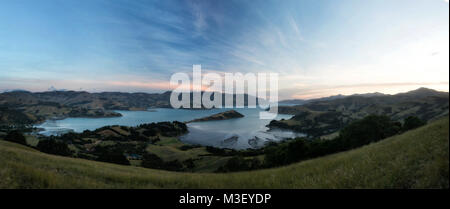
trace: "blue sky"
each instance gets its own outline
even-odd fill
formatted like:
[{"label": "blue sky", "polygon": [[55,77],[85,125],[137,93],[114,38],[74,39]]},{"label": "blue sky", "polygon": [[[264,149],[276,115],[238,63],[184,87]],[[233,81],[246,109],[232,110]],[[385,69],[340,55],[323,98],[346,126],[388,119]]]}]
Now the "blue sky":
[{"label": "blue sky", "polygon": [[172,74],[178,72],[191,72],[193,64],[201,64],[204,71],[219,72],[276,72],[280,74],[280,97],[285,98],[309,98],[340,94],[375,92],[394,93],[410,90],[422,86],[448,91],[449,61],[449,5],[447,0],[297,0],[270,1],[266,0],[212,1],[76,0],[0,0],[0,90],[23,89],[34,91],[45,91],[51,86],[61,89],[100,91],[161,92],[169,89],[167,84]]}]

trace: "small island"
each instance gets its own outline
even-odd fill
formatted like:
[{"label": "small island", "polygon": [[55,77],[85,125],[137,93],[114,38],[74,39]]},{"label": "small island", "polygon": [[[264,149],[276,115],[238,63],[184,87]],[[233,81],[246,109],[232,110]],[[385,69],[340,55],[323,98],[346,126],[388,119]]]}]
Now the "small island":
[{"label": "small island", "polygon": [[236,118],[241,118],[245,116],[234,110],[230,110],[224,112],[215,114],[207,117],[196,119],[189,121],[186,123],[197,122],[211,121],[222,120],[226,120]]}]

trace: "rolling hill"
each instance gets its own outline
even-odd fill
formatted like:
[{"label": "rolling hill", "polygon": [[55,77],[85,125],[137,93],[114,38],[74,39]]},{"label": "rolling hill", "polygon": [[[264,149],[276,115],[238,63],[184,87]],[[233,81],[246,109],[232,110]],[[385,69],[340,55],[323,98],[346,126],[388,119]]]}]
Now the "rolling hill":
[{"label": "rolling hill", "polygon": [[[119,113],[113,112],[113,110],[145,110],[151,107],[170,107],[169,100],[170,96],[170,92],[166,92],[162,94],[134,93],[109,92],[95,93],[72,91],[59,91],[39,92],[16,91],[12,92],[0,93],[0,115],[9,115],[9,117],[0,117],[0,124],[33,124],[42,122],[50,118],[81,117],[121,117]],[[21,120],[16,120],[18,118]]]},{"label": "rolling hill", "polygon": [[331,100],[320,100],[311,102],[303,105],[291,106],[279,106],[279,113],[296,115],[289,120],[277,121],[272,121],[268,126],[272,128],[280,128],[289,129],[308,134],[309,136],[316,137],[332,134],[344,127],[353,121],[360,119],[372,114],[377,115],[386,115],[397,121],[401,122],[406,118],[410,116],[415,116],[425,121],[431,121],[449,114],[449,93],[436,91],[431,89],[420,88],[413,91],[392,95],[374,94],[368,97],[368,94],[362,95],[353,95]]},{"label": "rolling hill", "polygon": [[449,188],[449,118],[445,117],[420,128],[353,150],[297,163],[288,166],[263,170],[223,174],[203,173],[181,173],[112,164],[45,154],[24,146],[0,140],[0,188]]},{"label": "rolling hill", "polygon": [[[26,125],[40,123],[48,119],[53,118],[60,119],[68,117],[119,117],[122,115],[113,111],[116,110],[128,110],[132,111],[141,110],[146,110],[150,108],[172,108],[170,101],[171,91],[160,93],[136,93],[110,92],[92,93],[81,91],[57,91],[39,92],[17,91],[0,93],[0,125]],[[234,94],[233,99],[235,102],[238,95],[244,97],[244,106],[247,106],[249,98],[256,100],[256,97],[245,94]],[[190,95],[192,108],[193,102],[193,92]],[[222,96],[223,106],[225,103],[225,93]]]}]

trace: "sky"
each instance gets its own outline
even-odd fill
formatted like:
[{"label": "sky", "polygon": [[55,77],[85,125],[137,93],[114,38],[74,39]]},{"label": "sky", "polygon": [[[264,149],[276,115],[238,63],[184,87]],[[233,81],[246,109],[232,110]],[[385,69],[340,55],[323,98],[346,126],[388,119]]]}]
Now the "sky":
[{"label": "sky", "polygon": [[91,92],[108,91],[137,92],[162,92],[170,89],[169,82],[171,75],[180,72],[192,73],[192,65],[201,64],[204,72],[279,73],[279,95],[281,99],[306,99],[341,94],[379,92],[392,94],[424,87],[445,91],[449,91],[449,0],[277,0],[235,0],[167,0],[163,1],[141,0],[0,0],[0,91],[19,89],[31,91],[46,91],[50,89],[82,90]]}]

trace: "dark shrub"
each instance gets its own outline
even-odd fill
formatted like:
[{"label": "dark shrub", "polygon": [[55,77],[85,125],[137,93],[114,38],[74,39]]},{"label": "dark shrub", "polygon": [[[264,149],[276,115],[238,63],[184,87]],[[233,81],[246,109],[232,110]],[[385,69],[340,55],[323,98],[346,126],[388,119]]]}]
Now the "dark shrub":
[{"label": "dark shrub", "polygon": [[196,148],[201,147],[200,145],[183,145],[177,149],[184,151],[185,151]]},{"label": "dark shrub", "polygon": [[187,159],[189,160],[186,160],[182,163],[187,167],[185,168],[192,169],[195,167],[194,160],[192,159]]},{"label": "dark shrub", "polygon": [[261,164],[259,160],[257,158],[247,159],[241,156],[235,156],[228,160],[226,164],[220,167],[217,171],[218,172],[230,172],[243,171],[252,170],[256,169],[261,168]]},{"label": "dark shrub", "polygon": [[221,156],[219,155],[224,155],[226,154],[226,150],[224,149],[214,147],[210,146],[206,146],[206,151],[213,154],[217,155]]},{"label": "dark shrub", "polygon": [[285,143],[279,144],[273,144],[267,147],[266,147],[265,151],[266,155],[264,163],[266,167],[274,167],[291,163],[299,161],[308,158],[311,151],[310,145],[312,143],[302,138],[298,138],[291,141]]},{"label": "dark shrub", "polygon": [[21,144],[23,145],[27,145],[26,139],[22,133],[18,131],[10,131],[5,137],[4,139],[7,141],[8,141]]},{"label": "dark shrub", "polygon": [[227,148],[218,148],[210,146],[206,146],[206,151],[214,155],[221,156],[233,156],[239,154],[237,153],[241,153],[241,151],[239,151]]},{"label": "dark shrub", "polygon": [[177,160],[172,160],[174,161],[170,161],[166,163],[164,163],[162,169],[172,171],[183,171],[184,169],[184,167],[182,163],[181,163]]},{"label": "dark shrub", "polygon": [[264,163],[266,167],[275,167],[283,165],[285,165],[287,161],[287,144],[285,143],[274,146],[275,145],[273,145],[265,149],[265,153]]},{"label": "dark shrub", "polygon": [[139,132],[132,130],[134,131],[131,131],[129,136],[127,136],[127,140],[132,141],[146,141],[149,139],[145,138],[147,137],[141,136]]},{"label": "dark shrub", "polygon": [[160,134],[163,136],[169,136],[167,137],[176,136],[186,133],[188,131],[187,128],[186,124],[176,121],[172,122],[162,122],[146,124],[142,124],[138,127],[143,128],[144,128],[148,130],[144,135],[150,136],[154,136],[158,134]]},{"label": "dark shrub", "polygon": [[101,153],[97,160],[99,161],[112,163],[124,165],[130,165],[130,163],[126,157],[120,152],[111,151],[107,151],[102,153]]},{"label": "dark shrub", "polygon": [[392,136],[398,133],[401,129],[401,125],[397,122],[392,121],[389,117],[385,116],[372,115],[366,117],[363,119],[352,123],[340,131],[340,137],[339,135],[341,145],[347,148],[354,148]]},{"label": "dark shrub", "polygon": [[228,160],[226,164],[221,168],[222,172],[237,171],[246,170],[247,166],[245,165],[244,160],[243,158],[239,156],[235,156]]},{"label": "dark shrub", "polygon": [[287,162],[285,163],[290,163],[298,161],[303,159],[306,158],[309,150],[309,145],[304,139],[300,138],[288,143],[287,149],[286,160]]},{"label": "dark shrub", "polygon": [[188,131],[187,126],[186,124],[178,121],[174,121],[173,124],[179,129],[180,129],[179,131],[182,135],[182,133],[186,133]]},{"label": "dark shrub", "polygon": [[143,156],[143,159],[141,165],[143,167],[157,169],[161,169],[164,165],[164,163],[162,159],[156,155],[154,154],[149,153],[145,153]]},{"label": "dark shrub", "polygon": [[157,131],[155,129],[151,128],[152,129],[148,129],[143,132],[143,136],[144,135],[148,137],[152,136],[156,136],[157,135]]},{"label": "dark shrub", "polygon": [[[168,162],[164,162],[161,158],[154,154],[148,153],[147,153],[143,155],[143,159],[141,165],[143,167],[155,169],[160,169],[172,171],[181,171],[185,170],[184,165],[177,160],[170,161]],[[188,165],[191,163],[187,162],[187,166],[189,166],[193,165],[193,163],[193,161],[191,165]]]},{"label": "dark shrub", "polygon": [[61,141],[58,141],[54,139],[50,139],[48,140],[40,140],[37,146],[37,149],[45,153],[59,155],[66,156],[70,156],[72,153],[67,144]]},{"label": "dark shrub", "polygon": [[408,116],[404,121],[403,127],[403,131],[407,131],[410,130],[417,128],[426,124],[426,122],[417,117],[413,116]]},{"label": "dark shrub", "polygon": [[162,140],[158,137],[151,139],[151,143],[154,144]]}]

